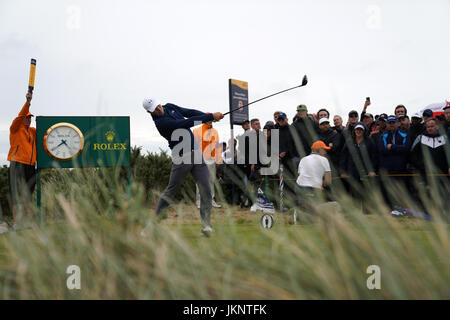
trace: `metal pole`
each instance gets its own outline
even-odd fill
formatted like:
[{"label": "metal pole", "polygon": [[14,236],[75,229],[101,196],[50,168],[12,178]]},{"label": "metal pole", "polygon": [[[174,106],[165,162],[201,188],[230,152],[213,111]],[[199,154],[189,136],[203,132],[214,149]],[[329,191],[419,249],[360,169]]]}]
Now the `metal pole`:
[{"label": "metal pole", "polygon": [[[234,138],[233,121],[233,117],[234,116],[230,115],[230,137],[231,135],[230,146],[231,155],[233,170],[235,166],[234,159]],[[231,205],[235,205],[235,186],[234,179],[231,179],[232,189],[232,194]],[[229,79],[229,100],[230,110],[232,107],[232,94],[231,83],[231,79]]]},{"label": "metal pole", "polygon": [[41,180],[40,178],[41,174],[41,170],[38,166],[37,173],[37,216],[38,224],[40,227],[42,223],[41,208]]},{"label": "metal pole", "polygon": [[280,168],[280,181],[279,185],[280,195],[280,212],[283,212],[284,208],[284,181],[283,170],[283,166],[281,163]]}]

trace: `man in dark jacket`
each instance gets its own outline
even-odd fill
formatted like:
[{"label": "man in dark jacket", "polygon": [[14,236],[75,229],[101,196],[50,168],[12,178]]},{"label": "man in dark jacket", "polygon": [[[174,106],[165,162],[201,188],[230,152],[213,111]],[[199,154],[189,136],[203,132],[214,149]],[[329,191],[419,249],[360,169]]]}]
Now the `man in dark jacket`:
[{"label": "man in dark jacket", "polygon": [[424,133],[425,129],[424,125],[422,122],[422,117],[417,113],[416,113],[411,116],[411,123],[409,129],[409,134],[412,142],[413,141],[414,141],[418,135]]},{"label": "man in dark jacket", "polygon": [[[385,201],[392,209],[395,204],[400,204],[400,199],[396,198],[392,198],[393,193],[392,192],[393,188],[406,187],[410,186],[410,178],[404,174],[408,174],[407,166],[409,158],[409,152],[411,145],[411,143],[409,135],[397,129],[397,119],[393,114],[387,118],[387,131],[382,135],[378,141],[378,165],[380,173],[383,175],[387,173],[389,177],[382,177],[381,190]],[[400,186],[389,184],[394,180]]]},{"label": "man in dark jacket", "polygon": [[280,126],[279,129],[279,148],[281,164],[285,166],[296,168],[299,161],[298,158],[298,154],[295,145],[293,135],[294,131],[292,127],[288,122],[287,115],[282,112],[278,116],[278,122]]},{"label": "man in dark jacket", "polygon": [[[439,197],[443,199],[447,199],[450,192],[450,179],[448,175],[450,175],[450,140],[447,135],[439,130],[439,125],[437,119],[429,119],[425,124],[426,128],[425,132],[417,137],[414,142],[411,149],[411,162],[416,169],[420,172],[421,176],[427,187],[428,198]],[[423,210],[425,210],[424,204],[420,202],[420,197],[413,193],[414,199],[417,199]],[[444,202],[447,213],[450,209],[450,203],[448,200]],[[438,186],[435,188],[431,188],[432,185]]]},{"label": "man in dark jacket", "polygon": [[300,159],[296,149],[293,135],[297,134],[295,130],[291,125],[288,124],[288,120],[286,114],[282,112],[278,115],[279,131],[279,153],[280,163],[283,167],[283,171],[284,181],[285,185],[284,194],[286,198],[286,203],[288,207],[294,204],[295,186],[295,179],[298,166]]},{"label": "man in dark jacket", "polygon": [[353,137],[347,141],[341,153],[340,161],[341,177],[351,177],[357,181],[362,181],[367,175],[374,176],[375,172],[374,165],[376,161],[375,145],[372,140],[364,134],[366,127],[361,121],[355,127],[355,131]]},{"label": "man in dark jacket", "polygon": [[340,158],[340,175],[351,194],[354,198],[358,199],[362,202],[364,212],[369,206],[366,189],[372,187],[364,182],[368,180],[367,176],[375,177],[376,149],[372,139],[365,135],[366,128],[363,122],[356,123],[356,125],[351,139],[347,139],[344,147],[342,150]]},{"label": "man in dark jacket", "polygon": [[[426,132],[416,137],[411,149],[411,161],[415,168],[417,168],[424,177],[426,172],[444,174],[450,174],[450,149],[449,140],[446,134],[440,134],[438,122],[434,119],[429,119],[426,123]],[[427,168],[426,155],[429,155],[433,165]]]},{"label": "man in dark jacket", "polygon": [[349,112],[348,117],[348,122],[346,127],[343,131],[343,136],[344,134],[345,139],[350,138],[351,138],[354,128],[356,125],[358,121],[358,112],[355,110],[353,110]]},{"label": "man in dark jacket", "polygon": [[403,132],[410,134],[410,120],[408,115],[401,115],[397,118],[400,124],[399,126],[399,130],[400,130]]},{"label": "man in dark jacket", "polygon": [[[292,124],[295,129],[296,133],[294,137],[295,141],[295,146],[298,152],[298,156],[301,158],[311,153],[311,146],[314,141],[317,140],[317,127],[314,121],[309,118],[307,113],[308,111],[306,105],[302,104],[297,107],[297,113],[298,119]],[[281,141],[281,135],[280,138]]]},{"label": "man in dark jacket", "polygon": [[[213,120],[217,121],[223,118],[223,114],[219,112],[208,114],[195,110],[180,107],[170,103],[163,105],[158,102],[155,98],[146,98],[143,102],[143,107],[151,116],[159,133],[169,142],[169,146],[172,151],[172,166],[168,185],[162,194],[156,206],[155,212],[157,216],[173,201],[173,197],[183,182],[187,174],[191,173],[199,187],[200,191],[200,212],[203,235],[210,236],[212,231],[210,219],[210,213],[212,202],[212,194],[210,189],[209,176],[209,172],[199,147],[190,128],[196,125],[200,122],[205,123]],[[140,233],[144,236],[147,235],[152,224],[150,224]],[[176,133],[184,134],[178,141],[173,138],[179,138]],[[178,129],[184,129],[184,131],[174,132]],[[200,161],[196,158],[200,155]],[[175,137],[171,136],[175,133]]]},{"label": "man in dark jacket", "polygon": [[342,143],[341,135],[330,127],[329,119],[325,118],[321,118],[319,121],[319,130],[320,130],[318,138],[326,144],[331,149],[327,152],[327,156],[331,163],[332,169],[332,176],[337,176],[338,174],[339,162],[339,158],[342,147],[341,143]]},{"label": "man in dark jacket", "polygon": [[397,174],[406,173],[406,169],[411,142],[408,134],[396,129],[397,118],[393,115],[388,117],[387,122],[387,131],[382,135],[378,141],[379,161],[379,170],[384,170],[391,174]]}]

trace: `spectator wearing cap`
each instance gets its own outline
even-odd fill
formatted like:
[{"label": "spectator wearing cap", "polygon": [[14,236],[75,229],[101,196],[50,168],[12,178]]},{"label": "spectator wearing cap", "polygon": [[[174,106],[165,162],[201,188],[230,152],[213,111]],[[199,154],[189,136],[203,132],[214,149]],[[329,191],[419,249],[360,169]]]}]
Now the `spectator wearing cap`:
[{"label": "spectator wearing cap", "polygon": [[367,136],[371,135],[370,134],[373,130],[375,126],[374,118],[372,114],[366,112],[362,117],[362,121],[367,129],[365,132],[365,135]]},{"label": "spectator wearing cap", "polygon": [[403,115],[403,114],[398,117],[398,121],[400,125],[399,126],[399,130],[401,130],[401,131],[409,134],[410,126],[410,120],[408,115]]},{"label": "spectator wearing cap", "polygon": [[322,141],[319,140],[313,143],[311,147],[311,154],[302,158],[299,163],[298,170],[297,186],[296,190],[298,195],[297,199],[297,203],[301,208],[307,212],[314,211],[323,189],[323,187],[330,185],[332,182],[331,168],[328,160],[325,156],[327,152],[330,148]]},{"label": "spectator wearing cap", "polygon": [[349,117],[348,120],[347,125],[343,132],[344,136],[346,139],[352,136],[353,131],[355,126],[358,121],[358,112],[355,110],[353,110],[349,112],[348,117]]},{"label": "spectator wearing cap", "polygon": [[395,116],[398,118],[402,115],[407,115],[407,110],[405,106],[401,104],[397,105],[394,111]]},{"label": "spectator wearing cap", "polygon": [[241,123],[242,129],[245,131],[243,132],[248,132],[246,131],[250,130],[250,121],[248,120],[244,120],[242,124]]},{"label": "spectator wearing cap", "polygon": [[323,117],[319,121],[319,131],[318,138],[326,144],[329,148],[327,155],[331,163],[332,167],[333,175],[337,175],[339,166],[339,160],[340,152],[342,147],[341,143],[342,143],[341,135],[337,132],[331,128],[330,123],[328,118]]},{"label": "spectator wearing cap", "polygon": [[278,115],[279,129],[279,146],[280,158],[281,162],[284,166],[292,169],[292,167],[296,168],[297,164],[294,162],[298,162],[298,155],[297,151],[295,147],[294,139],[292,134],[294,129],[289,125],[287,116],[283,111]]},{"label": "spectator wearing cap", "polygon": [[379,166],[380,170],[384,170],[391,174],[399,174],[406,173],[407,160],[411,144],[410,138],[408,134],[401,131],[396,128],[397,121],[399,120],[393,115],[387,117],[387,131],[383,134],[381,136],[378,142],[379,160]]},{"label": "spectator wearing cap", "polygon": [[323,189],[323,186],[328,185],[332,183],[331,168],[328,160],[325,156],[330,149],[323,141],[318,140],[312,144],[311,149],[311,154],[302,158],[299,164],[298,169],[298,175],[297,184],[301,187],[309,189]]},{"label": "spectator wearing cap", "polygon": [[411,141],[414,141],[418,135],[424,133],[425,129],[425,127],[423,123],[422,122],[422,117],[418,114],[420,113],[414,113],[411,117],[411,122],[409,130],[409,134],[411,138]]},{"label": "spectator wearing cap", "polygon": [[387,115],[388,114],[382,113],[378,118],[376,122],[376,130],[370,133],[370,137],[371,137],[375,145],[377,145],[378,141],[378,140],[382,134],[386,131],[386,127]]},{"label": "spectator wearing cap", "polygon": [[279,127],[279,153],[280,164],[283,165],[283,174],[285,178],[285,194],[288,206],[289,208],[289,199],[293,199],[295,191],[295,181],[296,171],[298,164],[300,160],[297,150],[295,146],[295,139],[299,138],[293,136],[297,134],[296,133],[295,128],[291,125],[289,125],[287,115],[283,112],[278,115]]},{"label": "spectator wearing cap", "polygon": [[352,195],[363,200],[364,190],[362,185],[368,176],[375,176],[376,150],[375,144],[373,143],[372,139],[365,135],[366,128],[363,122],[358,122],[355,127],[352,139],[348,139],[341,153],[339,166],[340,165],[341,178],[350,178],[349,185],[350,183],[350,191]]},{"label": "spectator wearing cap", "polygon": [[[360,120],[362,122],[364,122],[365,115],[366,115],[367,108],[370,104],[371,106],[370,98],[366,98],[363,108],[363,109],[361,113]],[[373,121],[373,117],[372,115],[372,119]],[[367,128],[367,125],[366,126]],[[367,133],[366,134],[367,136]]]},{"label": "spectator wearing cap", "polygon": [[311,151],[310,147],[315,139],[317,135],[317,128],[315,122],[308,117],[308,111],[306,105],[302,104],[297,107],[297,111],[298,119],[292,124],[295,129],[296,133],[295,137],[296,141],[295,147],[297,148],[299,157],[301,158],[309,154]]},{"label": "spectator wearing cap", "polygon": [[[378,142],[382,135],[386,132],[387,128],[387,122],[386,124],[387,118],[387,114],[383,113],[379,115],[379,116],[376,123],[376,130],[372,132],[369,136],[372,140],[375,146],[375,151],[376,153],[375,158],[378,159],[378,152],[379,154],[378,146]],[[374,162],[376,163],[374,164],[376,172],[378,172],[378,165],[377,167],[378,162]]]},{"label": "spectator wearing cap", "polygon": [[387,117],[387,131],[382,135],[378,141],[378,166],[381,174],[389,174],[388,178],[382,178],[381,190],[386,204],[392,208],[395,203],[399,204],[397,199],[393,199],[389,196],[393,193],[387,187],[385,183],[394,180],[402,187],[410,185],[408,176],[404,175],[408,173],[407,167],[409,158],[409,153],[411,145],[410,137],[408,134],[398,130],[397,125],[398,120],[393,114]]}]

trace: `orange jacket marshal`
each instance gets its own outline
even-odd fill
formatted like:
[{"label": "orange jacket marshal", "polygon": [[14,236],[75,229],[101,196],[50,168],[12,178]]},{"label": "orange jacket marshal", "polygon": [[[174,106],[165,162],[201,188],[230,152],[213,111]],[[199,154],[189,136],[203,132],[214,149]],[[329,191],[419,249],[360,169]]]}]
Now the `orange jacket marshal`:
[{"label": "orange jacket marshal", "polygon": [[10,149],[8,155],[8,161],[13,161],[18,162],[29,165],[35,165],[36,161],[36,128],[30,126],[24,125],[24,121],[29,113],[30,104],[27,101],[22,108],[18,115],[13,121],[10,128]]}]

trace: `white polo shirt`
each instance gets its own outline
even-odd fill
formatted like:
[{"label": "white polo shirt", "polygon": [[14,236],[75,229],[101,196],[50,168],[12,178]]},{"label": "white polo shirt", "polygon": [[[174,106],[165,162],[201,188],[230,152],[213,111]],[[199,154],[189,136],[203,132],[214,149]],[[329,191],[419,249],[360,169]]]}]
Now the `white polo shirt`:
[{"label": "white polo shirt", "polygon": [[323,177],[326,172],[331,172],[330,165],[328,159],[318,154],[313,153],[301,159],[298,169],[299,176],[296,182],[299,186],[316,188],[321,189],[323,184]]}]

